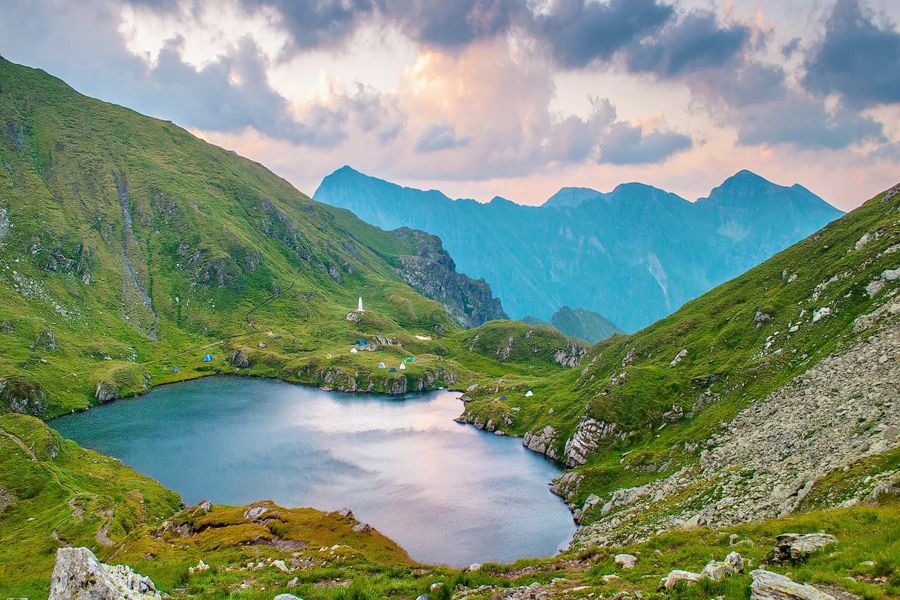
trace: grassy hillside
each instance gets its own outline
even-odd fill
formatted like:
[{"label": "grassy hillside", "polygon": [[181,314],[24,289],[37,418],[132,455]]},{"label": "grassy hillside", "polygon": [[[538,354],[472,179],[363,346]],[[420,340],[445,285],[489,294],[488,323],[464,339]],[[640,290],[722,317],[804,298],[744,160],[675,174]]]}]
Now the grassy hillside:
[{"label": "grassy hillside", "polygon": [[[526,397],[521,387],[498,385],[470,390],[465,418],[471,422],[506,422],[505,433],[541,435],[549,427],[542,441],[545,452],[576,468],[568,481],[580,481],[575,492],[563,489],[573,507],[580,507],[591,493],[604,500],[585,516],[586,523],[600,517],[599,510],[615,490],[637,486],[666,477],[698,462],[705,450],[739,412],[789,383],[803,386],[798,378],[826,357],[866,343],[877,330],[896,331],[897,269],[900,265],[900,196],[896,187],[755,268],[684,306],[676,313],[635,334],[610,338],[592,347],[577,368],[529,384],[534,396]],[[896,393],[870,402],[873,415],[864,425],[869,429],[895,413]],[[893,354],[871,357],[860,353],[859,364],[894,364]],[[571,449],[575,437],[591,448],[581,457]],[[812,489],[835,484],[845,476],[839,473]],[[880,472],[891,472],[897,467],[889,459]],[[899,443],[886,437],[884,452]],[[837,376],[832,386],[837,392],[844,384]]]},{"label": "grassy hillside", "polygon": [[[454,273],[451,259],[409,232],[386,232],[366,224],[347,211],[316,203],[258,164],[201,141],[175,125],[82,96],[52,76],[0,59],[0,112],[4,119],[0,145],[0,407],[47,418],[106,399],[140,392],[152,385],[218,372],[243,372],[338,388],[396,392],[408,389],[429,389],[473,376],[415,337],[440,339],[461,329],[450,311],[481,320],[503,312],[487,285]],[[411,354],[418,358],[402,378],[377,369],[379,361],[394,365]],[[360,338],[378,342],[377,351],[350,356],[349,349]],[[419,272],[426,261],[443,262],[440,271]],[[367,312],[347,320],[362,295]],[[438,286],[427,277],[432,273],[441,278]],[[411,288],[404,280],[421,283],[421,289]]]}]

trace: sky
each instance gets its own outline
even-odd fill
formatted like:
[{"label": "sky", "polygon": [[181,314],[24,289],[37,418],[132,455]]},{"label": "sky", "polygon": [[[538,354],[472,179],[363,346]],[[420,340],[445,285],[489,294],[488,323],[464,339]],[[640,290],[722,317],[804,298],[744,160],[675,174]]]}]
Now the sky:
[{"label": "sky", "polygon": [[622,182],[641,181],[695,200],[743,168],[783,185],[799,183],[845,211],[900,181],[900,1],[888,0],[227,0],[0,0],[0,54],[11,61],[47,70],[85,94],[175,122],[200,137],[262,163],[311,196],[325,175],[344,165],[404,185],[487,201],[498,195],[522,204],[540,204],[563,186],[580,186],[607,192]]}]

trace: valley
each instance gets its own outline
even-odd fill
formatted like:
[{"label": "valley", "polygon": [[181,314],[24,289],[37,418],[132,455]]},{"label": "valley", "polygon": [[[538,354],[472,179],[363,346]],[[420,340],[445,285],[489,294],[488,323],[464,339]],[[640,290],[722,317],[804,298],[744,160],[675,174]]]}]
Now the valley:
[{"label": "valley", "polygon": [[[310,598],[620,598],[744,598],[765,581],[759,566],[836,598],[899,596],[900,399],[897,392],[900,314],[900,187],[890,188],[838,220],[804,189],[788,188],[825,226],[786,227],[768,249],[780,251],[741,274],[745,248],[729,243],[731,273],[684,276],[710,290],[672,299],[674,312],[650,324],[602,313],[628,330],[591,345],[542,325],[505,320],[525,313],[506,304],[529,294],[495,297],[490,282],[462,275],[434,231],[384,231],[343,210],[311,200],[261,165],[200,140],[173,124],[87,98],[48,74],[0,60],[0,112],[6,120],[0,145],[0,590],[10,597],[47,597],[58,549],[88,547],[104,564],[127,564],[171,597],[270,599],[283,592]],[[281,507],[263,485],[245,507],[185,498],[124,464],[64,439],[45,421],[98,416],[122,403],[77,416],[69,413],[153,391],[134,405],[171,389],[157,387],[213,375],[268,378],[340,392],[396,396],[445,389],[462,395],[460,426],[481,443],[517,443],[566,469],[552,484],[578,525],[571,548],[559,555],[453,568],[418,563],[399,545],[346,510]],[[777,535],[821,532],[835,536],[838,544],[783,562],[773,562]],[[710,560],[723,561],[732,550],[741,554],[741,571],[701,582],[699,573]],[[616,205],[616,196],[636,191],[628,185],[606,198],[557,200],[544,210],[574,210],[585,204]],[[182,385],[284,386],[288,384],[219,377]],[[761,184],[754,175],[741,172],[723,186],[726,190]],[[655,190],[653,206],[681,212],[682,202]],[[694,583],[660,584],[674,569],[695,573]],[[271,454],[261,460],[276,475],[280,467]],[[646,289],[660,288],[650,268]],[[478,532],[483,522],[461,519]],[[176,426],[165,432],[178,443]]]}]

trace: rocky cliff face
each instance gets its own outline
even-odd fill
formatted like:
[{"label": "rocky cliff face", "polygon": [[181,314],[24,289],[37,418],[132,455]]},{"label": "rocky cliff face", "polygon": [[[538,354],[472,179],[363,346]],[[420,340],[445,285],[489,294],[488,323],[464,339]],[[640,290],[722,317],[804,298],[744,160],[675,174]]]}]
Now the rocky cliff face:
[{"label": "rocky cliff face", "polygon": [[399,256],[401,266],[396,270],[406,282],[427,297],[440,302],[445,308],[463,327],[470,328],[477,327],[488,321],[506,318],[500,299],[493,297],[490,285],[483,279],[475,280],[457,272],[455,262],[444,249],[440,238],[426,233],[402,227],[393,233],[400,238],[413,243],[416,255]]}]

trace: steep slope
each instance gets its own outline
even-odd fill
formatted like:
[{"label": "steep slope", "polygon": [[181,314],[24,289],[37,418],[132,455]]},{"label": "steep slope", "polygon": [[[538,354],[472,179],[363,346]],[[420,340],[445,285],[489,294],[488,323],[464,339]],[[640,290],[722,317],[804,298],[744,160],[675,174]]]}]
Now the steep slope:
[{"label": "steep slope", "polygon": [[562,306],[579,306],[602,314],[630,332],[650,324],[716,285],[752,267],[839,216],[840,212],[800,186],[780,187],[748,172],[738,173],[713,191],[709,197],[694,203],[652,187],[635,183],[621,185],[608,194],[584,188],[564,188],[540,207],[519,206],[499,197],[484,205],[470,200],[451,200],[439,192],[405,188],[358,173],[347,166],[326,177],[314,195],[316,200],[351,210],[366,221],[387,229],[409,226],[438,235],[463,272],[489,281],[513,318],[531,315],[546,320]]},{"label": "steep slope", "polygon": [[718,287],[635,335],[613,337],[592,347],[582,360],[583,367],[539,381],[528,381],[529,397],[517,380],[471,389],[464,421],[501,425],[505,434],[524,434],[523,444],[565,463],[571,469],[556,485],[586,526],[578,533],[578,543],[623,543],[648,537],[659,530],[701,525],[717,528],[806,510],[868,500],[900,490],[900,396],[892,383],[900,376],[900,300],[900,185],[737,278]]},{"label": "steep slope", "polygon": [[[333,374],[330,365],[347,370],[347,351],[355,338],[380,336],[389,355],[407,355],[401,344],[415,334],[442,335],[504,314],[488,285],[455,273],[453,263],[434,238],[413,232],[389,233],[367,225],[347,211],[316,203],[258,164],[201,141],[176,126],[83,96],[52,76],[0,60],[0,265],[0,406],[45,417],[140,391],[150,385],[235,368],[323,386]],[[403,381],[378,373],[371,352],[354,368],[364,389],[395,391],[443,385],[458,377],[435,357],[418,362]],[[347,319],[362,295],[367,312]],[[422,261],[442,267],[423,274]]]}]

